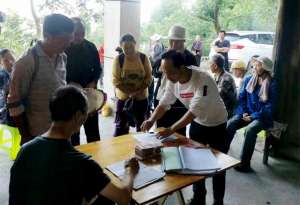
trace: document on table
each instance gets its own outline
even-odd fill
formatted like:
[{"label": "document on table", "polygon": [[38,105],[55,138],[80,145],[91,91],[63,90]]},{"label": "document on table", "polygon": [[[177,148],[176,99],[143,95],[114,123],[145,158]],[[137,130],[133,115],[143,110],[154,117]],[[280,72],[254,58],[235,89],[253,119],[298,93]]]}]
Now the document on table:
[{"label": "document on table", "polygon": [[170,142],[178,140],[176,139],[178,138],[174,135],[171,135],[167,137],[160,139],[158,139],[158,135],[155,133],[137,133],[139,134],[135,134],[134,137],[138,142],[143,143],[148,143],[162,145],[162,143],[166,142]]},{"label": "document on table", "polygon": [[[132,187],[136,190],[144,187],[152,183],[162,179],[165,175],[165,173],[160,170],[157,170],[144,164],[140,162],[139,161],[140,168],[138,173],[134,181],[134,186]],[[125,166],[125,161],[120,161],[118,162],[113,164],[106,167],[106,169],[113,173],[116,176],[121,179],[123,179],[125,176],[125,171],[124,164]]]}]

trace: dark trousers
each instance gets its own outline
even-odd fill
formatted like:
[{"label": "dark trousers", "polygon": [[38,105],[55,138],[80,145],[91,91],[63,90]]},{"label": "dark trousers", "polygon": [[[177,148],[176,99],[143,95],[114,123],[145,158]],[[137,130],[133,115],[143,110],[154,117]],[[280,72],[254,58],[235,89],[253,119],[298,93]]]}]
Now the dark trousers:
[{"label": "dark trousers", "polygon": [[198,54],[196,56],[195,54],[196,61],[198,66],[200,66],[201,62],[201,58],[202,56]]},{"label": "dark trousers", "polygon": [[260,131],[264,129],[264,124],[259,120],[254,120],[250,122],[247,122],[243,120],[241,115],[235,115],[228,121],[227,126],[228,137],[226,143],[229,150],[230,145],[237,130],[245,126],[245,130],[244,134],[245,138],[241,155],[241,160],[242,164],[246,165],[250,165],[250,163],[255,147],[257,136],[257,135]]},{"label": "dark trousers", "polygon": [[154,80],[152,80],[152,82],[148,88],[148,94],[149,92],[148,101],[148,106],[147,117],[148,119],[151,115],[151,112],[154,106]]},{"label": "dark trousers", "polygon": [[[198,142],[206,145],[208,144],[212,147],[222,152],[226,153],[227,151],[225,144],[226,136],[227,135],[226,130],[226,123],[213,127],[209,127],[203,126],[195,122],[192,122],[190,128],[190,132],[189,132],[191,139]],[[225,187],[226,179],[225,181],[226,173],[225,171],[214,176],[212,180],[213,182],[213,187],[214,205],[222,205],[225,192]],[[205,186],[205,180],[201,180],[193,185],[194,197],[191,204],[204,205],[206,204],[206,194],[207,192]]]},{"label": "dark trousers", "polygon": [[[185,107],[178,99],[171,107],[171,109],[167,111],[161,119],[157,120],[157,127],[163,127],[167,128],[170,127],[176,122],[184,116],[188,110]],[[185,127],[175,131],[178,133],[184,136],[186,136],[186,127]],[[155,100],[155,107],[158,106],[159,102],[158,100]]]},{"label": "dark trousers", "polygon": [[[84,124],[85,133],[87,138],[87,142],[89,143],[91,142],[98,141],[100,140],[100,136],[98,124],[98,114],[96,114],[92,116],[89,116]],[[80,133],[75,133],[71,138],[71,142],[73,146],[76,146],[80,144]]]},{"label": "dark trousers", "polygon": [[133,107],[132,112],[130,117],[124,110],[125,101],[118,99],[116,105],[116,109],[115,124],[116,124],[115,128],[114,137],[130,133],[129,132],[129,123],[128,118],[131,117],[134,122],[134,126],[135,126],[137,132],[141,131],[141,127],[142,123],[146,120],[146,116],[148,108],[148,101],[147,99],[141,100],[134,100],[132,107]]}]

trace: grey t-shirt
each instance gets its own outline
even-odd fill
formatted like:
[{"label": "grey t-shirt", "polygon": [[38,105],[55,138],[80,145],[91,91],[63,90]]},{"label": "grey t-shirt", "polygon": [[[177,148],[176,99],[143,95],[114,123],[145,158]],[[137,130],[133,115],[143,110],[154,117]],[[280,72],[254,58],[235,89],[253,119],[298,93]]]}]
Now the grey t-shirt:
[{"label": "grey t-shirt", "polygon": [[[41,46],[39,41],[35,46],[38,58],[38,68],[35,68],[34,58],[32,53],[32,49],[29,49],[16,63],[13,70],[12,77],[8,99],[8,103],[10,106],[10,116],[17,116],[25,112],[28,121],[29,131],[32,136],[37,136],[42,134],[47,131],[51,124],[51,121],[49,107],[49,101],[51,96],[57,88],[66,84],[66,55],[63,53],[57,55],[52,58],[46,55]],[[37,70],[35,74],[35,69]]]}]

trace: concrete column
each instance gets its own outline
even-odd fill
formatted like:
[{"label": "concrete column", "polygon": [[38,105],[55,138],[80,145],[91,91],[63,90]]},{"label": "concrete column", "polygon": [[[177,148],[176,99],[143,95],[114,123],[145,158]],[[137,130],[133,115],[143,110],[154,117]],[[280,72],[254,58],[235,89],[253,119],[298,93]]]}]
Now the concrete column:
[{"label": "concrete column", "polygon": [[139,42],[140,34],[140,0],[105,0],[104,3],[104,48],[105,52],[104,73],[104,89],[107,93],[110,100],[114,95],[114,90],[112,84],[112,66],[113,60],[117,55],[116,48],[119,44],[120,37],[124,34],[129,33],[133,34],[137,42]]},{"label": "concrete column", "polygon": [[276,110],[276,119],[288,124],[288,129],[286,135],[282,136],[282,143],[280,147],[281,152],[289,157],[300,159],[300,82],[300,29],[300,1],[281,0],[281,4],[278,18],[276,40],[274,48],[274,59],[275,77],[278,83],[278,106]]}]

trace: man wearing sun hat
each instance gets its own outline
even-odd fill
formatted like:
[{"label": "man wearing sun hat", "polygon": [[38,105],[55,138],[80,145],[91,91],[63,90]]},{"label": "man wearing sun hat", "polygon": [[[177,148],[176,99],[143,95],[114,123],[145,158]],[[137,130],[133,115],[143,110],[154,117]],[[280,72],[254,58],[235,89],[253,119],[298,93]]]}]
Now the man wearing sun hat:
[{"label": "man wearing sun hat", "polygon": [[[185,58],[185,65],[188,66],[192,65],[197,66],[197,62],[195,57],[190,51],[186,49],[185,45],[186,35],[186,29],[179,25],[173,25],[170,29],[168,33],[167,39],[169,40],[169,48],[175,50],[184,54]],[[185,114],[187,110],[181,102],[178,99],[171,107],[171,108],[164,116],[164,117],[157,121],[157,127],[169,127],[178,120]],[[164,94],[166,86],[167,80],[166,76],[162,72],[160,67],[161,63],[161,58],[153,64],[153,68],[155,77],[159,78],[157,85],[155,89],[154,97],[155,101],[155,108],[159,104],[159,100],[161,99]],[[183,135],[186,135],[186,129],[185,127],[177,131],[177,132]]]},{"label": "man wearing sun hat", "polygon": [[273,73],[273,62],[267,57],[261,56],[256,59],[254,66],[254,73],[250,76],[244,79],[240,92],[238,102],[238,107],[234,116],[227,122],[228,142],[228,148],[237,130],[245,126],[245,139],[241,155],[241,165],[235,168],[237,171],[244,172],[251,172],[252,170],[250,164],[251,159],[254,151],[257,135],[260,131],[271,127],[273,123],[273,112],[276,96],[276,91],[275,82],[272,77]]}]

